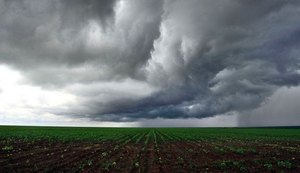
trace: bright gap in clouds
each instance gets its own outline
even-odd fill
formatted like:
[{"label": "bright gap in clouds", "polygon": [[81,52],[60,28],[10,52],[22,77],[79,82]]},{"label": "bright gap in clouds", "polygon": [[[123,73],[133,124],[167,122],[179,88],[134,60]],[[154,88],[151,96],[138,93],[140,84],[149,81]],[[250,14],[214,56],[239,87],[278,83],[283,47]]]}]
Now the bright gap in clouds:
[{"label": "bright gap in clouds", "polygon": [[0,67],[0,120],[1,124],[14,124],[27,125],[31,124],[34,125],[40,125],[59,122],[70,121],[70,119],[61,117],[47,112],[44,110],[51,109],[54,107],[58,107],[65,108],[70,104],[76,102],[75,96],[74,96],[63,91],[52,91],[43,89],[39,87],[30,85],[26,83],[26,79],[22,75],[22,74],[2,64]]},{"label": "bright gap in clouds", "polygon": [[135,122],[93,122],[89,120],[84,118],[80,118],[76,119],[57,115],[50,113],[52,109],[59,107],[62,109],[64,108],[68,109],[68,106],[76,104],[76,96],[70,94],[65,91],[56,91],[46,90],[39,87],[30,85],[26,83],[26,80],[22,74],[9,67],[4,65],[0,65],[0,119],[1,125],[38,125],[61,126],[78,126],[113,127],[123,127],[140,126]]},{"label": "bright gap in clouds", "polygon": [[50,113],[52,109],[59,107],[61,109],[68,109],[69,106],[76,104],[76,96],[70,94],[63,90],[57,91],[46,90],[36,86],[29,85],[26,80],[22,74],[9,67],[4,65],[0,65],[0,119],[1,125],[36,125],[59,126],[78,126],[113,127],[125,127],[138,126],[136,122],[128,122],[124,123],[120,122],[93,122],[87,119],[83,118],[74,119],[69,117],[61,116]]}]

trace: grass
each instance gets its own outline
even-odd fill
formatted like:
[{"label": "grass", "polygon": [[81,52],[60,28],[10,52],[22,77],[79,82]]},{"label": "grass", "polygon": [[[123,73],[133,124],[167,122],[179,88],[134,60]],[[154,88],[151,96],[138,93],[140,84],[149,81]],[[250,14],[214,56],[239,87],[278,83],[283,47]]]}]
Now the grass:
[{"label": "grass", "polygon": [[[178,140],[183,139],[192,141],[195,140],[212,140],[216,139],[221,140],[239,140],[237,139],[246,140],[300,140],[300,128],[297,127],[293,128],[225,128],[111,128],[65,127],[39,127],[17,126],[0,126],[0,139],[11,140],[21,139],[30,141],[43,139],[50,140],[61,140],[65,141],[76,140],[88,140],[92,141],[115,140],[121,140],[125,138],[129,139],[134,137],[134,141],[140,141],[142,134],[146,133],[148,137],[147,136],[146,144],[150,141],[157,140],[157,142],[162,141],[157,139],[156,133],[161,133],[165,134],[165,140]],[[241,149],[239,149],[235,152],[242,154],[245,152]]]},{"label": "grass", "polygon": [[215,166],[220,169],[222,170],[233,169],[231,168],[236,168],[240,171],[242,171],[240,172],[246,171],[246,167],[245,167],[243,162],[238,161],[226,160],[221,160],[223,161],[219,161],[215,162]]},{"label": "grass", "polygon": [[7,151],[13,150],[13,146],[6,146],[2,147],[2,150]]},{"label": "grass", "polygon": [[273,166],[271,163],[265,163],[267,164],[262,165],[268,169],[266,170],[270,170],[268,171],[272,170]]},{"label": "grass", "polygon": [[284,161],[278,161],[277,164],[279,167],[287,169],[291,169],[292,167],[292,163],[291,162],[287,160],[282,160]]}]

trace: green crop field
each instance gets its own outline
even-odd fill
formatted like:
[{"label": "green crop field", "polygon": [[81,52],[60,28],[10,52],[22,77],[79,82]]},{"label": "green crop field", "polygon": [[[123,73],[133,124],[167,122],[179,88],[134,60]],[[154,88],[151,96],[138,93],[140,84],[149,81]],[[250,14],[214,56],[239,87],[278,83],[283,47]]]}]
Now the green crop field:
[{"label": "green crop field", "polygon": [[55,172],[59,171],[70,172],[167,172],[176,172],[180,170],[186,170],[182,172],[252,172],[258,170],[264,172],[276,171],[295,172],[300,171],[300,128],[294,127],[286,128],[282,127],[266,128],[96,128],[74,127],[32,127],[10,126],[0,126],[0,172]]},{"label": "green crop field", "polygon": [[22,139],[30,139],[35,140],[39,139],[54,140],[88,140],[93,141],[114,140],[118,140],[125,137],[130,138],[141,135],[148,134],[151,139],[153,139],[155,133],[167,136],[166,140],[190,140],[223,139],[254,139],[277,140],[300,140],[300,128],[295,127],[293,128],[109,128],[77,127],[51,127],[9,126],[0,126],[0,139],[11,139],[15,138]]}]

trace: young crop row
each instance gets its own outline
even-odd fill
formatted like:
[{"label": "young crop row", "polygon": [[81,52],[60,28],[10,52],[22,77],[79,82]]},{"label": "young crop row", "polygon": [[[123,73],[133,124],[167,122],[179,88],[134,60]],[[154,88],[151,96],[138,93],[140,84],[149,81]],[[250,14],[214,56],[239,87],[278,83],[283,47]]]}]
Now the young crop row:
[{"label": "young crop row", "polygon": [[134,138],[130,140],[138,143],[142,142],[143,136],[148,135],[150,141],[154,139],[159,143],[169,141],[186,140],[191,141],[216,140],[214,139],[223,140],[295,140],[300,140],[300,128],[294,127],[296,128],[106,128],[62,127],[33,127],[11,126],[0,126],[0,139],[10,140],[13,141],[21,139],[27,141],[41,140],[57,141],[55,140],[68,141],[120,141],[118,140]]}]

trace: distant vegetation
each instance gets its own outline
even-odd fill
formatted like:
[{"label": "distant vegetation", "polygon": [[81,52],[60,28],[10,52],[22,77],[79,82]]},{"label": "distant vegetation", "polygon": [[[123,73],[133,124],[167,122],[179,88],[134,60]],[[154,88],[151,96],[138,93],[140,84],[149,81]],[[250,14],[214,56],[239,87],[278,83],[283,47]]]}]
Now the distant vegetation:
[{"label": "distant vegetation", "polygon": [[[132,137],[138,134],[142,134],[151,131],[155,131],[172,137],[166,139],[171,140],[194,139],[192,140],[229,138],[234,139],[267,139],[278,140],[285,139],[296,140],[300,140],[300,128],[296,127],[291,128],[287,127],[283,128],[277,127],[279,128],[105,128],[83,127],[49,127],[15,126],[0,126],[0,138],[9,139],[17,138],[20,139],[38,139],[61,140],[90,140],[94,141],[113,140],[117,140],[123,136]],[[150,137],[154,133],[149,133]],[[153,136],[150,138],[153,139]]]}]

